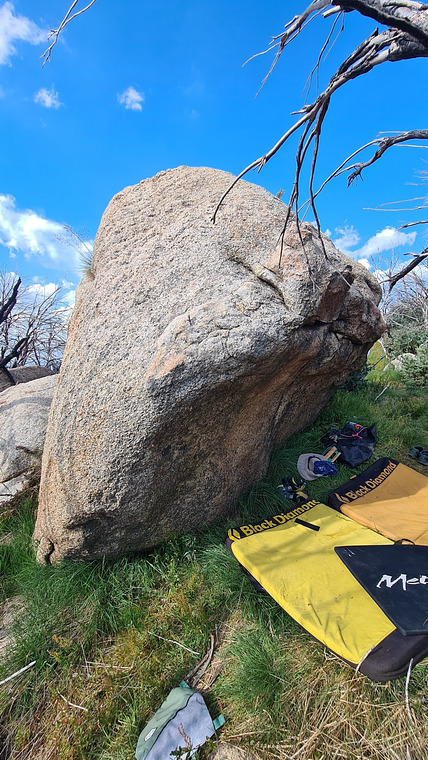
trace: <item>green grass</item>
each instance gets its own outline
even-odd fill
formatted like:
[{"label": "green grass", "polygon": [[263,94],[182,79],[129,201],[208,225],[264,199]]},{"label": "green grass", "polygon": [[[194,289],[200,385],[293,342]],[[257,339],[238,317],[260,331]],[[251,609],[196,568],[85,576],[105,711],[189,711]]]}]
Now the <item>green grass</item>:
[{"label": "green grass", "polygon": [[[373,459],[386,454],[418,468],[406,454],[412,444],[428,445],[428,403],[424,394],[410,395],[392,378],[390,387],[376,400],[388,381],[384,372],[374,370],[359,393],[339,391],[312,426],[287,440],[274,452],[267,475],[242,497],[233,518],[216,523],[197,535],[177,537],[149,554],[124,557],[114,562],[64,563],[59,567],[39,567],[35,563],[31,539],[37,502],[35,493],[15,499],[0,516],[0,544],[1,600],[15,596],[23,607],[14,624],[15,643],[0,666],[0,680],[34,659],[37,665],[4,686],[0,692],[0,737],[8,736],[12,760],[30,757],[59,760],[125,760],[133,758],[139,732],[172,688],[189,673],[209,647],[210,635],[217,631],[218,641],[212,667],[200,682],[209,684],[206,699],[213,716],[222,711],[227,719],[222,734],[227,741],[254,749],[261,758],[308,760],[352,759],[359,760],[423,760],[428,742],[427,701],[428,663],[420,663],[412,673],[406,706],[405,679],[378,685],[355,673],[302,630],[270,597],[258,594],[223,544],[229,527],[268,516],[285,507],[276,487],[282,477],[295,474],[298,454],[323,449],[319,438],[332,426],[341,427],[346,420],[377,424],[378,442]],[[310,497],[325,501],[333,486],[348,480],[353,471],[340,464],[338,478],[322,478],[309,484]],[[210,683],[209,674],[222,669],[216,680]],[[211,744],[199,754],[205,757]]]}]

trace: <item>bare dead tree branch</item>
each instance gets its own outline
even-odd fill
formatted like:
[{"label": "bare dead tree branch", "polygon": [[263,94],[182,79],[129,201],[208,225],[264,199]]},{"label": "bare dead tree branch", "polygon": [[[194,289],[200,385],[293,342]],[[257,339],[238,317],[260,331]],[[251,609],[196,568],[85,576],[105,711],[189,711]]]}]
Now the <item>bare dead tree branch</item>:
[{"label": "bare dead tree branch", "polygon": [[388,27],[396,28],[410,35],[421,42],[424,46],[428,45],[428,5],[417,0],[345,0],[339,4],[346,11],[350,11],[355,10],[364,15]]},{"label": "bare dead tree branch", "polygon": [[428,129],[424,130],[411,130],[398,135],[382,138],[376,141],[380,147],[368,161],[359,163],[346,168],[347,171],[353,170],[348,177],[348,186],[352,184],[361,174],[364,169],[378,161],[388,149],[394,146],[410,140],[428,140]]},{"label": "bare dead tree branch", "polygon": [[422,253],[414,257],[412,261],[393,276],[389,278],[389,288],[388,292],[390,293],[394,286],[402,279],[424,261],[428,256],[428,246]]},{"label": "bare dead tree branch", "polygon": [[[413,130],[406,132],[400,133],[392,137],[379,137],[371,141],[360,147],[346,158],[323,182],[319,188],[313,196],[314,201],[330,181],[344,174],[350,173],[348,179],[348,186],[360,176],[363,170],[377,161],[387,150],[395,145],[402,145],[408,140],[415,139],[428,140],[428,130]],[[369,161],[350,164],[349,162],[357,155],[368,148],[375,145],[380,146]],[[391,210],[391,209],[382,209],[382,206],[390,205],[389,202],[381,205],[375,210]],[[299,212],[309,204],[309,199],[300,207]],[[415,210],[424,208],[427,204],[407,210]],[[392,210],[404,211],[407,209],[392,209]],[[428,148],[428,146],[410,146],[413,147],[421,147]],[[423,197],[411,200],[422,200]]]},{"label": "bare dead tree branch", "polygon": [[[220,207],[235,184],[251,170],[260,170],[296,132],[303,130],[296,154],[296,170],[290,201],[295,211],[298,224],[298,202],[301,171],[310,146],[312,150],[312,158],[309,183],[309,198],[306,205],[313,211],[319,231],[319,222],[315,202],[316,198],[329,181],[344,172],[352,172],[348,182],[355,180],[365,168],[373,164],[391,147],[413,139],[428,140],[428,130],[414,130],[393,136],[377,138],[351,154],[322,184],[316,193],[313,188],[321,131],[333,94],[350,81],[367,73],[380,64],[428,56],[428,5],[414,0],[345,0],[337,5],[323,0],[314,0],[304,11],[286,24],[284,33],[274,38],[268,50],[278,48],[267,76],[271,74],[286,46],[301,33],[305,26],[321,13],[325,17],[335,14],[357,11],[390,27],[380,32],[376,29],[338,68],[326,87],[310,105],[306,105],[296,114],[301,116],[282,136],[270,150],[247,166],[230,185],[218,202],[212,217],[214,223]],[[350,160],[371,145],[377,145],[378,149],[368,161],[348,165]],[[317,71],[323,53],[332,33],[331,29],[310,77]]]},{"label": "bare dead tree branch", "polygon": [[29,362],[39,365],[58,369],[65,344],[67,317],[67,310],[60,304],[61,288],[57,287],[53,292],[34,291],[31,287],[20,288],[21,280],[13,275],[0,272],[0,336],[0,369],[6,369],[8,364],[12,367],[23,366]]},{"label": "bare dead tree branch", "polygon": [[0,324],[6,321],[11,312],[16,304],[18,293],[19,288],[21,284],[21,278],[17,278],[19,279],[14,283],[10,296],[7,296],[6,301],[0,307]]},{"label": "bare dead tree branch", "polygon": [[330,4],[330,0],[313,0],[307,8],[300,15],[296,15],[292,20],[285,25],[285,32],[275,36],[266,50],[251,57],[247,62],[260,55],[270,52],[278,46],[278,51],[267,74],[262,82],[261,89],[273,71],[286,45],[291,41],[318,15]]},{"label": "bare dead tree branch", "polygon": [[400,230],[419,225],[424,224],[428,224],[428,219],[424,219],[426,220],[421,220],[409,223],[406,223],[402,225],[398,228]]},{"label": "bare dead tree branch", "polygon": [[[329,44],[335,30],[335,28],[341,16],[336,16],[335,20],[321,49],[315,65],[309,75],[305,86],[308,96],[311,89],[313,77],[316,73],[317,81],[316,93],[319,93],[319,71],[322,58]],[[335,44],[338,38],[344,29],[344,14],[342,14],[342,24],[330,48],[326,54],[325,59],[328,56]]]},{"label": "bare dead tree branch", "polygon": [[48,39],[52,39],[52,41],[41,57],[43,60],[43,67],[51,58],[52,51],[57,42],[60,34],[67,25],[76,18],[88,10],[97,0],[91,0],[86,7],[72,14],[72,12],[78,4],[79,0],[74,0],[68,10],[62,21],[57,29],[53,29],[49,31]]},{"label": "bare dead tree branch", "polygon": [[30,338],[29,334],[17,341],[10,352],[3,357],[0,361],[0,368],[2,369],[6,368],[6,365],[10,363],[14,359],[16,359],[22,355],[25,351],[28,345]]}]

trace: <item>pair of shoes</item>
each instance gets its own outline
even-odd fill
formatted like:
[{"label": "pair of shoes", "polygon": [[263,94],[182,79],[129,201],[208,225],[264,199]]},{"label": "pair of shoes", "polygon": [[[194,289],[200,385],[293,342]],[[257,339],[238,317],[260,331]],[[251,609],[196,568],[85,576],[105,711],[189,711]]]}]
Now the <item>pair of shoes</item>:
[{"label": "pair of shoes", "polygon": [[303,481],[298,482],[293,476],[282,480],[281,484],[277,488],[279,494],[296,503],[300,503],[306,501],[308,498],[308,494],[305,487],[306,483]]},{"label": "pair of shoes", "polygon": [[428,465],[428,451],[421,446],[414,446],[409,450],[408,455],[413,458],[421,464]]}]

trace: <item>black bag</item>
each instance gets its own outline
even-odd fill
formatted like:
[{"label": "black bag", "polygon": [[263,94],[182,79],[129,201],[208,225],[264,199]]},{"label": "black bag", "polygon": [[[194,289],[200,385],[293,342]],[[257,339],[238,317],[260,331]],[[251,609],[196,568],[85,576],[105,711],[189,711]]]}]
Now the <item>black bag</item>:
[{"label": "black bag", "polygon": [[373,424],[369,427],[365,427],[356,423],[346,422],[342,429],[333,428],[325,435],[321,439],[322,444],[326,447],[336,446],[341,455],[339,461],[353,467],[360,465],[372,456],[377,439],[376,436],[376,425]]}]

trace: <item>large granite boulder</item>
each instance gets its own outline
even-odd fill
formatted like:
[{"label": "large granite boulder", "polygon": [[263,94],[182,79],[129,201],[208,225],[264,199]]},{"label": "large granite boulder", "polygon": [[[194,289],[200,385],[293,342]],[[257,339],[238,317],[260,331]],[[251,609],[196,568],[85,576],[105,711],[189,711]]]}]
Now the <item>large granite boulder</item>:
[{"label": "large granite boulder", "polygon": [[294,225],[287,230],[282,253],[279,238],[287,212],[283,203],[264,190],[246,182],[238,183],[222,208],[215,225],[211,222],[212,210],[233,176],[214,169],[179,167],[125,189],[112,199],[101,221],[94,248],[92,270],[79,285],[59,380],[50,416],[43,459],[39,509],[35,533],[39,561],[109,557],[154,546],[175,532],[193,530],[231,511],[239,495],[265,473],[273,446],[315,419],[336,386],[364,363],[368,349],[385,329],[377,307],[381,290],[368,271],[336,250],[330,240],[324,237],[325,253],[311,225],[302,225],[304,251]]},{"label": "large granite boulder", "polygon": [[46,432],[49,411],[52,400],[57,379],[56,374],[37,379],[12,386],[0,393],[0,502],[6,501],[18,491],[22,489],[34,473],[39,471]]}]

